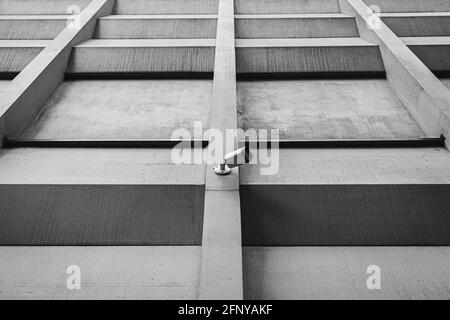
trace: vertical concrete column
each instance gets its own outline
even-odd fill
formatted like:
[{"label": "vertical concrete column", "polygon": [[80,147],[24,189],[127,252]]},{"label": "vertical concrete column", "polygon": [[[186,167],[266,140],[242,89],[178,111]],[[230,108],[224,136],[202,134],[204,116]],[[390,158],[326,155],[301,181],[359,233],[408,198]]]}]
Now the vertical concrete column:
[{"label": "vertical concrete column", "polygon": [[438,137],[443,134],[447,139],[447,146],[449,146],[450,136],[450,92],[441,82],[407,46],[378,18],[362,0],[340,0],[341,12],[355,17],[361,37],[373,42],[379,44],[387,74],[387,78],[395,92],[403,102],[428,137]]},{"label": "vertical concrete column", "polygon": [[[240,199],[239,190],[239,176],[237,168],[228,176],[217,176],[213,171],[213,166],[207,166],[203,232],[199,289],[198,294],[198,299],[243,299],[243,282]],[[236,74],[234,18],[234,0],[219,0],[219,6],[216,41],[214,78],[213,83],[213,96],[210,114],[210,127],[221,131],[225,138],[227,129],[237,129]],[[225,144],[225,152],[230,152],[237,144],[234,140],[234,146]]]},{"label": "vertical concrete column", "polygon": [[26,66],[7,88],[2,91],[0,101],[0,123],[3,123],[3,129],[0,133],[2,139],[5,135],[12,136],[19,136],[36,116],[63,80],[69,60],[72,47],[81,42],[92,38],[95,30],[97,17],[111,14],[114,6],[114,0],[93,0],[80,14],[78,17],[74,17],[73,21],[31,62]]}]

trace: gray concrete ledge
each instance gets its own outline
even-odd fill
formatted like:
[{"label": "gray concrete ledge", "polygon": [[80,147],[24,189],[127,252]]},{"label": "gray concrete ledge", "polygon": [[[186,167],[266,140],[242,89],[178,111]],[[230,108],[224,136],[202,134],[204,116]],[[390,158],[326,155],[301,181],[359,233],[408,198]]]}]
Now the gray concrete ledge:
[{"label": "gray concrete ledge", "polygon": [[[179,299],[195,299],[197,293],[200,252],[200,247],[192,246],[174,247],[170,246],[132,247],[4,247],[0,248],[0,299],[62,299],[66,300],[83,299],[148,299],[152,300]],[[81,290],[69,290],[66,285],[66,281],[69,276],[65,270],[72,265],[78,265],[81,269]]]},{"label": "gray concrete ledge", "polygon": [[[356,299],[400,299],[404,300],[417,299],[439,299],[446,300],[450,298],[450,248],[446,247],[361,247],[355,248],[339,247],[244,247],[244,273],[245,299]],[[370,275],[365,272],[370,265],[378,265],[381,269],[381,290],[368,290],[366,282]]]}]

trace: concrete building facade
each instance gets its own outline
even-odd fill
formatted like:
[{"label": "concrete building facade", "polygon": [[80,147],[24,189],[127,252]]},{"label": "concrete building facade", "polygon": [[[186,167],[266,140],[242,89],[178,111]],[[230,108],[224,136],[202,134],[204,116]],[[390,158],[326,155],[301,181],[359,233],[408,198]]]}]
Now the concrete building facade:
[{"label": "concrete building facade", "polygon": [[[0,0],[0,299],[450,299],[450,26],[450,0]],[[262,163],[234,168],[229,176],[216,176],[211,163],[176,164],[173,159],[174,131],[182,129],[191,133],[192,154],[210,152],[213,142],[205,132],[213,128],[222,133],[236,129],[271,129],[279,131],[279,170],[269,175],[261,174]],[[81,269],[81,290],[67,288],[67,267],[75,265]],[[381,269],[381,289],[370,290],[367,285],[371,265]],[[237,140],[223,151],[232,152],[239,144]]]}]

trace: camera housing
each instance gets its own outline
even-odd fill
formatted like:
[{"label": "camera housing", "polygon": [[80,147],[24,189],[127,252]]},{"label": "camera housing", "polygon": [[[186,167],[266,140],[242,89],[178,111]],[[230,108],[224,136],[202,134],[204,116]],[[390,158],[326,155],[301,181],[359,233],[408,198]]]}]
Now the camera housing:
[{"label": "camera housing", "polygon": [[249,150],[248,146],[244,147],[229,153],[224,156],[224,159],[218,166],[214,167],[214,172],[219,175],[226,175],[231,173],[231,169],[249,163],[251,159]]}]

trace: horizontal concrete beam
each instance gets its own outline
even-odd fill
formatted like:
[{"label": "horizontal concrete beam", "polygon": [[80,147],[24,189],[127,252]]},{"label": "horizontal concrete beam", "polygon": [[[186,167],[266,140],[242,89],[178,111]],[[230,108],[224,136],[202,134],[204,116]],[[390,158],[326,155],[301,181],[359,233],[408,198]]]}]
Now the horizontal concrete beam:
[{"label": "horizontal concrete beam", "polygon": [[446,185],[450,184],[450,153],[444,148],[417,148],[385,149],[381,148],[373,149],[364,148],[346,149],[318,149],[288,149],[280,150],[279,169],[276,174],[264,176],[260,174],[261,165],[254,165],[244,166],[241,170],[241,184],[272,185],[340,185],[348,184],[359,185],[370,185],[383,184],[387,185],[402,184],[409,184],[414,185],[425,184]]},{"label": "horizontal concrete beam", "polygon": [[[148,299],[152,300],[177,299],[195,300],[198,284],[198,274],[200,255],[200,247],[194,246],[173,247],[169,246],[121,247],[4,247],[0,248],[0,299],[118,299]],[[70,265],[78,265],[81,270],[81,290],[69,290],[65,284],[69,275],[65,272]]]},{"label": "horizontal concrete beam", "polygon": [[214,55],[215,49],[214,47],[215,39],[192,39],[188,40],[180,39],[171,39],[149,40],[91,40],[79,45],[74,48],[71,60],[69,65],[68,72],[73,73],[106,72],[212,72],[214,67]]},{"label": "horizontal concrete beam", "polygon": [[169,39],[173,38],[180,39],[209,38],[215,38],[216,32],[217,16],[211,15],[196,15],[184,16],[180,15],[174,16],[163,15],[153,16],[128,16],[111,16],[99,19],[97,26],[96,33],[94,37],[100,39],[116,39],[120,38],[135,39]]},{"label": "horizontal concrete beam", "polygon": [[305,72],[384,72],[384,67],[378,46],[358,38],[327,38],[317,39],[266,39],[236,40],[237,70],[238,73],[282,73]]},{"label": "horizontal concrete beam", "polygon": [[425,0],[427,1],[419,0],[363,0],[368,7],[372,5],[377,6],[381,9],[381,12],[398,12],[402,13],[411,12],[450,12],[450,3],[446,0]]},{"label": "horizontal concrete beam", "polygon": [[450,12],[446,13],[424,13],[416,14],[412,13],[406,14],[382,14],[381,17],[383,22],[399,37],[434,37],[432,36],[444,37],[450,35]]},{"label": "horizontal concrete beam", "polygon": [[339,13],[339,5],[337,0],[323,0],[319,1],[301,0],[280,0],[276,1],[268,0],[235,0],[235,13],[240,14],[261,14],[272,13],[276,14],[281,13],[300,13],[304,14],[313,13]]},{"label": "horizontal concrete beam", "polygon": [[23,40],[49,39],[53,39],[65,28],[68,23],[70,23],[69,16],[51,16],[47,15],[43,16],[35,15],[23,15],[19,16],[0,16],[0,39]]},{"label": "horizontal concrete beam", "polygon": [[16,73],[20,72],[41,52],[44,48],[44,46],[31,46],[21,47],[16,45],[15,47],[9,46],[1,46],[2,44],[0,42],[0,73]]},{"label": "horizontal concrete beam", "polygon": [[450,72],[450,37],[416,37],[412,38],[409,37],[405,38],[400,38],[411,50],[431,71],[436,72]]},{"label": "horizontal concrete beam", "polygon": [[[245,299],[288,299],[329,299],[333,300],[390,299],[421,299],[432,300],[437,299],[448,300],[450,296],[450,270],[447,265],[450,258],[450,248],[445,247],[297,247],[244,247],[244,267]],[[365,273],[370,265],[379,265],[381,272],[381,290],[368,290],[366,283],[370,274]]]},{"label": "horizontal concrete beam", "polygon": [[33,184],[56,185],[63,184],[80,185],[205,185],[204,169],[204,165],[175,165],[172,158],[171,149],[135,149],[129,148],[125,149],[115,148],[111,149],[67,148],[17,148],[0,151],[0,184],[20,185]]},{"label": "horizontal concrete beam", "polygon": [[288,18],[281,15],[258,15],[258,17],[254,17],[250,15],[241,15],[235,19],[236,27],[236,38],[250,39],[255,38],[305,38],[358,37],[359,35],[354,18],[342,16],[335,17],[315,15],[300,17],[294,17]]},{"label": "horizontal concrete beam", "polygon": [[149,14],[217,14],[218,10],[218,0],[206,0],[208,1],[200,0],[154,0],[150,1],[146,0],[116,0],[115,13],[120,15]]}]

